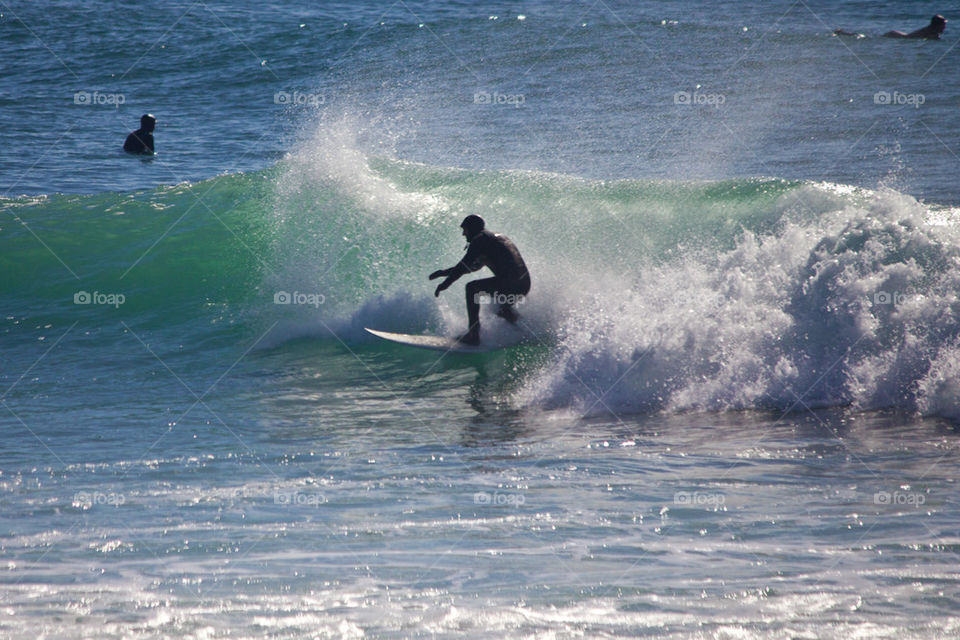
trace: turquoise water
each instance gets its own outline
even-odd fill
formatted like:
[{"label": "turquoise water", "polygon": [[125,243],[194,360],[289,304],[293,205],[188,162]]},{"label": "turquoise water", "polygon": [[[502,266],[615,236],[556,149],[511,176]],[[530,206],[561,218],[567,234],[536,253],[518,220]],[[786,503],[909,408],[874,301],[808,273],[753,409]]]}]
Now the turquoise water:
[{"label": "turquoise water", "polygon": [[[699,8],[687,3],[473,5],[454,2],[300,8],[274,4],[62,4],[52,8],[13,2],[0,10],[9,74],[0,79],[1,299],[0,364],[0,635],[13,638],[588,637],[754,638],[953,637],[958,631],[957,421],[960,416],[960,238],[957,231],[955,84],[945,72],[954,40],[949,24],[943,43],[836,39],[829,31],[838,26],[875,33],[917,27],[950,7],[770,3],[754,8]],[[437,299],[425,275],[460,256],[459,220],[477,212],[516,241],[533,273],[533,291],[520,308],[523,345],[482,356],[441,355],[382,343],[362,328],[453,334],[465,325],[461,282]],[[118,153],[123,138],[147,109],[158,115],[158,157],[146,162]],[[877,92],[924,98],[922,104],[884,104]],[[484,315],[484,330],[495,337],[515,331]],[[120,106],[96,103],[94,93],[125,97]]]}]

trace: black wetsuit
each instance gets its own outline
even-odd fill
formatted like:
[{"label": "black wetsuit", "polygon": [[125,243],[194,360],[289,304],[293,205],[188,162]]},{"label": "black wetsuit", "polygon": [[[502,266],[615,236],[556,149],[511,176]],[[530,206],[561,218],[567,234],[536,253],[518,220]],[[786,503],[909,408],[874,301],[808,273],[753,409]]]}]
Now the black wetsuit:
[{"label": "black wetsuit", "polygon": [[494,295],[510,296],[504,300],[493,299],[507,308],[517,301],[516,297],[525,295],[530,291],[531,282],[528,270],[518,250],[511,240],[505,236],[484,229],[471,240],[464,258],[449,271],[448,280],[452,282],[466,273],[478,270],[485,266],[494,273],[494,277],[471,281],[466,286],[466,298],[469,326],[473,327],[479,323],[479,294],[484,293]]},{"label": "black wetsuit", "polygon": [[126,139],[123,148],[125,152],[135,154],[147,154],[149,155],[154,153],[154,139],[151,132],[145,132],[142,128],[130,133]]},{"label": "black wetsuit", "polygon": [[885,33],[884,37],[939,40],[941,35],[945,30],[947,21],[942,15],[938,14],[931,18],[930,24],[924,27],[908,33],[896,30]]},{"label": "black wetsuit", "polygon": [[928,26],[909,33],[896,30],[890,31],[883,34],[884,37],[918,39],[924,39],[939,40],[943,29],[929,24]]}]

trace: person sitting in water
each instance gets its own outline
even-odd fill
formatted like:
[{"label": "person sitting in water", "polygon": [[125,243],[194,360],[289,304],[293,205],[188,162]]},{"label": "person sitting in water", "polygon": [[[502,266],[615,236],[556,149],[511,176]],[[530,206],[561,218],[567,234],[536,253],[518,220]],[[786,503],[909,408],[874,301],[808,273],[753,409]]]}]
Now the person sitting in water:
[{"label": "person sitting in water", "polygon": [[510,239],[505,236],[485,230],[485,221],[478,215],[468,215],[461,224],[462,232],[469,243],[463,258],[454,267],[435,271],[428,276],[430,280],[441,277],[447,278],[437,286],[435,293],[437,297],[454,282],[466,273],[475,271],[485,266],[493,272],[493,277],[471,281],[465,286],[468,321],[468,331],[457,339],[466,344],[478,344],[480,327],[479,316],[480,297],[486,293],[500,305],[497,315],[512,323],[516,322],[518,316],[513,308],[513,303],[519,300],[529,292],[531,284],[529,273],[519,251]]},{"label": "person sitting in water", "polygon": [[884,37],[904,38],[925,39],[938,40],[945,29],[947,20],[941,15],[937,14],[931,18],[930,24],[922,28],[909,33],[893,30],[884,34]]},{"label": "person sitting in water", "polygon": [[123,146],[125,152],[133,154],[139,154],[154,155],[154,139],[152,133],[154,131],[156,123],[156,118],[150,114],[145,114],[141,116],[139,129],[130,133],[127,137]]},{"label": "person sitting in water", "polygon": [[[931,19],[931,23],[927,26],[909,33],[894,30],[883,34],[884,37],[925,39],[940,39],[940,35],[944,32],[947,20],[941,15],[937,14]],[[837,35],[852,36],[860,38],[865,37],[863,33],[854,32],[838,28],[833,33]]]}]

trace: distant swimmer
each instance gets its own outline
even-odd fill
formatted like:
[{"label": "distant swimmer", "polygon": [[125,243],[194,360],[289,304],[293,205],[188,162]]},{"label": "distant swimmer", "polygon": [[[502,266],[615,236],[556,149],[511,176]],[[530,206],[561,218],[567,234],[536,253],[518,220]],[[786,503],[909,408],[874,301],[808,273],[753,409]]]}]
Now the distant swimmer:
[{"label": "distant swimmer", "polygon": [[439,295],[464,274],[478,270],[485,266],[493,272],[494,277],[471,281],[465,286],[469,329],[457,339],[464,344],[478,344],[480,327],[479,316],[479,305],[482,294],[488,294],[493,302],[500,305],[497,315],[514,324],[519,317],[513,308],[514,302],[520,302],[530,289],[531,282],[528,270],[518,250],[511,240],[505,236],[485,230],[485,221],[478,215],[468,215],[460,225],[469,244],[461,261],[451,268],[438,270],[430,274],[429,280],[441,277],[447,278],[436,287],[435,296]]},{"label": "distant swimmer", "polygon": [[925,39],[938,40],[945,29],[947,20],[941,15],[937,14],[931,18],[931,23],[927,26],[909,33],[905,33],[901,31],[890,31],[884,34],[884,37]]},{"label": "distant swimmer", "polygon": [[[894,30],[883,34],[884,37],[899,38],[926,39],[938,40],[945,29],[947,20],[941,15],[937,14],[931,20],[930,24],[927,26],[909,33]],[[843,29],[837,28],[833,33],[837,35],[852,36],[859,38],[865,37],[864,34]]]},{"label": "distant swimmer", "polygon": [[153,133],[156,123],[156,118],[150,114],[145,114],[141,117],[139,129],[130,133],[126,139],[123,148],[127,153],[136,154],[143,154],[150,155],[154,154],[154,142]]}]

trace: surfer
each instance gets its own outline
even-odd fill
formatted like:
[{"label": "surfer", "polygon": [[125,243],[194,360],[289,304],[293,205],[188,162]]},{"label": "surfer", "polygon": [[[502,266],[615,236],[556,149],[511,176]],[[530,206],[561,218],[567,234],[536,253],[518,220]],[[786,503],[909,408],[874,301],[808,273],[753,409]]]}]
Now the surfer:
[{"label": "surfer", "polygon": [[518,316],[513,307],[514,302],[518,302],[529,292],[531,283],[529,273],[519,251],[508,237],[485,230],[485,222],[479,215],[468,215],[461,224],[463,235],[469,243],[463,258],[454,267],[433,271],[428,279],[446,277],[435,289],[435,297],[463,275],[480,269],[485,266],[493,272],[494,277],[470,281],[465,288],[469,330],[457,340],[466,344],[478,344],[480,327],[479,316],[479,306],[482,296],[487,295],[500,305],[497,315],[512,323],[516,322]]},{"label": "surfer", "polygon": [[154,131],[156,123],[156,118],[150,114],[145,114],[141,116],[139,129],[132,132],[128,135],[124,143],[123,148],[126,153],[137,154],[154,155],[154,139],[152,133]]},{"label": "surfer", "polygon": [[946,20],[942,15],[938,14],[931,18],[931,23],[927,26],[909,33],[895,30],[885,33],[883,37],[906,38],[927,39],[938,40],[945,29],[946,25]]},{"label": "surfer", "polygon": [[[927,39],[938,40],[945,29],[947,20],[941,15],[937,14],[931,18],[931,23],[927,26],[909,33],[901,31],[893,30],[883,34],[884,37],[922,39]],[[860,38],[865,37],[863,33],[853,32],[840,28],[833,31],[835,35],[854,36]]]}]

